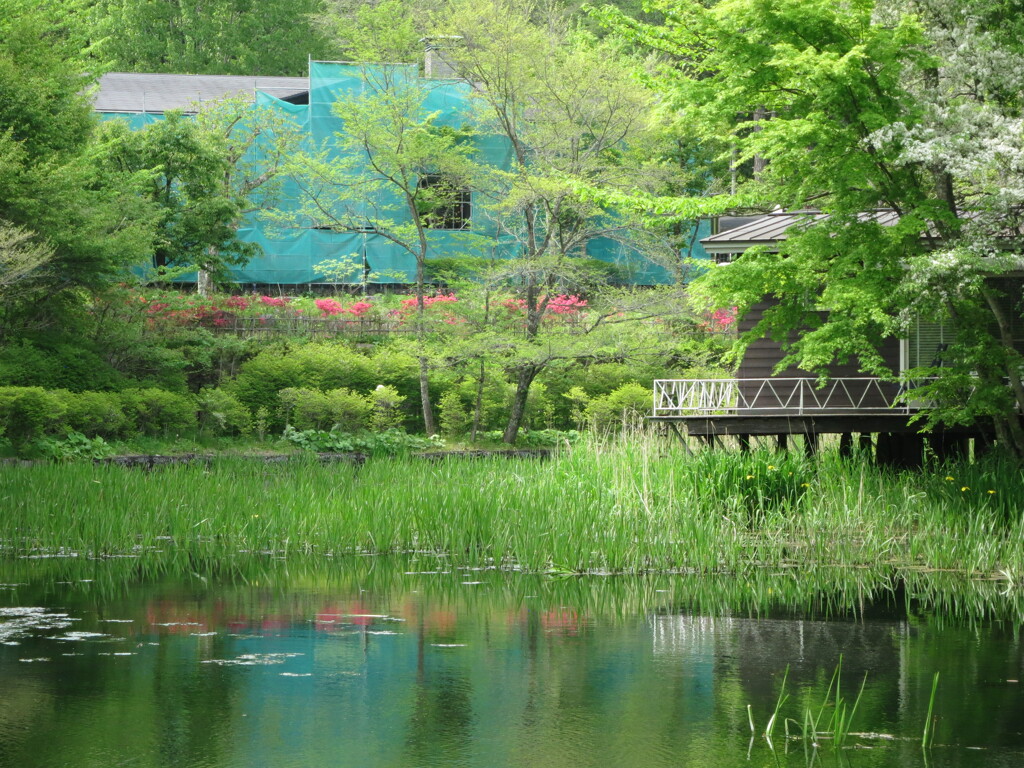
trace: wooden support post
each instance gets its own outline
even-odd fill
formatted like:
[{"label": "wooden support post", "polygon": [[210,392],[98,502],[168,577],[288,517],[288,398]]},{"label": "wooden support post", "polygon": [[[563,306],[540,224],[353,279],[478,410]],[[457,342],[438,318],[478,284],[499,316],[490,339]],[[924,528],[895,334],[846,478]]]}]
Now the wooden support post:
[{"label": "wooden support post", "polygon": [[872,438],[870,433],[860,433],[858,443],[858,447],[861,452],[867,455],[868,458],[873,458],[873,445]]},{"label": "wooden support post", "polygon": [[808,457],[813,457],[816,455],[818,448],[818,434],[813,432],[805,433],[804,438],[804,448],[805,452]]},{"label": "wooden support post", "polygon": [[668,422],[669,427],[679,440],[680,444],[683,446],[684,452],[688,455],[692,455],[693,453],[684,435],[679,430],[675,422]]},{"label": "wooden support post", "polygon": [[839,448],[839,454],[841,457],[848,458],[852,455],[853,441],[851,433],[843,432],[840,437]]},{"label": "wooden support post", "polygon": [[776,446],[778,451],[783,452],[788,450],[788,434],[777,434],[776,437]]},{"label": "wooden support post", "polygon": [[893,465],[893,435],[890,433],[879,433],[877,437],[876,454],[876,460],[879,465],[888,466]]},{"label": "wooden support post", "polygon": [[737,435],[737,439],[740,451],[744,453],[749,452],[751,448],[750,435],[744,434]]}]

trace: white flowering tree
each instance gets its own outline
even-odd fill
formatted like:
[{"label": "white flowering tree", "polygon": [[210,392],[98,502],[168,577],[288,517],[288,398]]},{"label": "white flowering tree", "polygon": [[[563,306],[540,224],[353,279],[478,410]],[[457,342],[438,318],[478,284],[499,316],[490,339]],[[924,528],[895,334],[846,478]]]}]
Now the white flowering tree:
[{"label": "white flowering tree", "polygon": [[[657,0],[651,5],[667,14],[665,24],[655,27],[632,21],[610,8],[600,12],[608,24],[661,54],[657,81],[685,119],[737,166],[752,164],[758,171],[739,183],[734,193],[709,200],[686,198],[643,203],[654,210],[694,213],[774,208],[822,210],[830,215],[787,239],[776,253],[750,251],[727,269],[711,271],[701,287],[718,304],[746,307],[768,295],[778,301],[748,338],[803,329],[787,360],[811,371],[856,356],[867,371],[890,376],[876,350],[883,337],[905,334],[915,318],[945,319],[955,334],[938,367],[909,371],[907,377],[938,376],[927,388],[943,405],[930,414],[931,420],[957,424],[991,418],[1003,445],[1024,456],[1024,436],[1017,413],[1024,403],[1020,355],[1013,347],[1013,323],[1021,314],[1007,278],[1021,269],[1019,227],[1024,199],[1024,50],[1020,19],[1003,0],[850,0],[723,0],[709,8],[697,0]],[[899,222],[883,227],[873,210],[894,210]]]}]

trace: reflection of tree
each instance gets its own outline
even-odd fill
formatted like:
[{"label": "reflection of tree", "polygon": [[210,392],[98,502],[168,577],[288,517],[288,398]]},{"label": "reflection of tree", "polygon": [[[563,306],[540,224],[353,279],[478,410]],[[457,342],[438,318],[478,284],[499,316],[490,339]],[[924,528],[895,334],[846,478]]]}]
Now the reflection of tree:
[{"label": "reflection of tree", "polygon": [[[216,666],[187,663],[176,651],[177,647],[162,643],[157,650],[157,661],[152,678],[150,723],[156,732],[158,764],[173,768],[190,765],[220,765],[228,762],[233,717],[234,681],[239,681],[239,676],[228,669]],[[227,644],[221,643],[224,647],[214,654],[231,654]]]},{"label": "reflection of tree", "polygon": [[431,653],[427,646],[425,625],[422,621],[418,627],[418,665],[413,694],[413,710],[409,723],[405,744],[409,766],[420,766],[437,762],[440,755],[444,757],[444,763],[455,764],[470,748],[474,718],[471,699],[472,685],[465,667],[457,656],[460,649],[453,649],[455,658],[448,660],[443,649],[434,649],[438,653]]}]

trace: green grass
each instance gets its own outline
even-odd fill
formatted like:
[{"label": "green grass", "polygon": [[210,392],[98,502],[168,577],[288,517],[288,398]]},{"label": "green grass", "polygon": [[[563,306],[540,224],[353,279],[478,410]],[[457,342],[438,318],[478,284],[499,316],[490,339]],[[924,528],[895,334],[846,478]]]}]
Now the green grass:
[{"label": "green grass", "polygon": [[557,573],[674,571],[743,574],[757,568],[807,571],[818,567],[932,569],[1018,580],[1024,572],[1024,532],[1020,467],[998,461],[898,474],[856,460],[846,461],[827,455],[811,461],[798,454],[702,452],[688,457],[669,442],[633,440],[586,443],[546,461],[495,459],[454,460],[372,459],[362,467],[301,461],[269,466],[250,459],[222,459],[209,466],[171,466],[151,472],[88,464],[0,467],[0,542],[8,555],[49,554],[62,550],[91,555],[138,553],[151,557],[206,560],[246,553],[296,554],[415,552],[444,553],[455,564],[513,566],[527,571]]}]

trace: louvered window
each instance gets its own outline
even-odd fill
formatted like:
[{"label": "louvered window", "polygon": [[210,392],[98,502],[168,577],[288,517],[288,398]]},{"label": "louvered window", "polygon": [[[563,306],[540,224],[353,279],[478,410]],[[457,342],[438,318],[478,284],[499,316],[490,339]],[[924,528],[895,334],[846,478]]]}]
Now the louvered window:
[{"label": "louvered window", "polygon": [[913,368],[935,366],[941,366],[943,361],[943,354],[947,346],[952,340],[952,333],[948,323],[928,321],[917,319],[913,325],[908,340],[908,349],[907,362],[908,368]]}]

